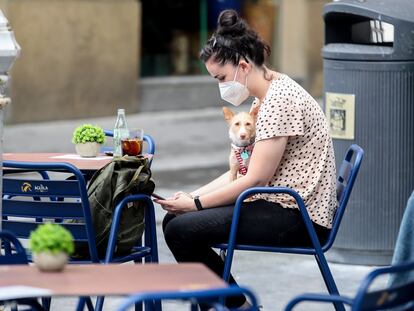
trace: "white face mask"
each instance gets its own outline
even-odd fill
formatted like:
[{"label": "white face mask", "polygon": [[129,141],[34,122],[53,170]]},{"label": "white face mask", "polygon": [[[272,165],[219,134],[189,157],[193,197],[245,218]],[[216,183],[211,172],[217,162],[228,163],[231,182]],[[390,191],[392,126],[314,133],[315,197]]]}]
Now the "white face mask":
[{"label": "white face mask", "polygon": [[222,99],[230,103],[235,106],[238,106],[248,98],[250,94],[247,88],[247,75],[245,85],[242,84],[237,81],[236,80],[237,75],[239,67],[238,65],[233,81],[231,81],[219,83],[220,94]]}]

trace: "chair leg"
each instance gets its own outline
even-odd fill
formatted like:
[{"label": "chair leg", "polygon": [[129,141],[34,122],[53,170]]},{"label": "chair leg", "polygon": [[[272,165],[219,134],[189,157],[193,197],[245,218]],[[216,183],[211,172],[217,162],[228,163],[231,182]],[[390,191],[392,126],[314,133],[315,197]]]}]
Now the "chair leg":
[{"label": "chair leg", "polygon": [[220,256],[223,261],[223,263],[226,259],[226,249],[220,249]]},{"label": "chair leg", "polygon": [[147,301],[144,303],[145,307],[145,311],[155,311],[154,304],[156,302],[152,301]]},{"label": "chair leg", "polygon": [[76,311],[83,311],[84,309],[84,308],[86,301],[87,297],[79,297],[76,309]]},{"label": "chair leg", "polygon": [[[155,301],[145,302],[145,311],[162,311],[162,307],[161,302],[160,300],[153,300]],[[142,303],[137,303],[139,304],[135,304],[135,310],[138,311],[142,311],[143,309]]]},{"label": "chair leg", "polygon": [[[162,311],[161,302],[160,300],[157,300],[153,301],[149,301],[144,303],[145,307],[145,311]],[[143,311],[143,303],[141,302],[135,304],[135,311]]]},{"label": "chair leg", "polygon": [[[315,254],[315,258],[317,262],[322,275],[326,286],[330,295],[339,295],[339,291],[338,290],[335,282],[332,275],[325,257],[322,253],[322,255]],[[345,311],[345,308],[343,304],[335,301],[334,306],[336,311]]]},{"label": "chair leg", "polygon": [[157,263],[159,262],[158,251],[157,239],[156,228],[155,212],[154,211],[150,206],[145,212],[145,227],[146,229],[144,233],[144,242],[145,246],[149,246],[151,250],[150,254],[151,258],[150,259],[146,258],[145,262],[153,262]]},{"label": "chair leg", "polygon": [[[223,273],[222,277],[225,282],[229,282],[230,275],[231,271],[231,269],[234,253],[234,249],[226,249],[228,250],[224,250],[224,266]],[[220,256],[222,255],[220,251]]]},{"label": "chair leg", "polygon": [[152,302],[151,303],[151,308],[150,310],[158,311],[162,311],[161,301],[160,300],[156,300]]},{"label": "chair leg", "polygon": [[135,306],[135,311],[143,311],[143,304],[141,303],[136,303]]},{"label": "chair leg", "polygon": [[94,311],[95,309],[93,305],[92,301],[90,297],[87,297],[86,300],[86,304],[89,311]]},{"label": "chair leg", "polygon": [[102,311],[105,297],[103,296],[98,296],[96,301],[95,310],[96,311]]},{"label": "chair leg", "polygon": [[50,309],[51,302],[51,298],[49,297],[47,298],[41,298],[43,308],[47,311],[51,310]]}]

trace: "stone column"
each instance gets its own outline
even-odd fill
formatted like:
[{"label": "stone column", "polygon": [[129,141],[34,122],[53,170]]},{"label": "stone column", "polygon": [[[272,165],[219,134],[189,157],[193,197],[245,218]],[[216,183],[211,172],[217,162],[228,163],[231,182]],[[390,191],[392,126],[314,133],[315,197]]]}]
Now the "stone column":
[{"label": "stone column", "polygon": [[323,5],[330,0],[278,0],[279,5],[277,25],[277,39],[273,47],[275,52],[273,60],[276,69],[289,75],[304,85],[304,86],[313,96],[320,97],[322,94],[322,66],[321,49],[323,45],[324,31],[324,27],[322,15]]}]

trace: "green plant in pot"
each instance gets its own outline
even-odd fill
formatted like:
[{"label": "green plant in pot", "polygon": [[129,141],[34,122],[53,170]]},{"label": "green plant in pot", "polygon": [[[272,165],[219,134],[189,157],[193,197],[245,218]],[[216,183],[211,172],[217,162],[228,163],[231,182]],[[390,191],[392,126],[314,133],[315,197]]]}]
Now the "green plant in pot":
[{"label": "green plant in pot", "polygon": [[72,141],[75,145],[76,151],[80,156],[85,157],[95,157],[99,154],[101,145],[105,142],[105,134],[102,128],[98,126],[96,126],[89,124],[83,124],[75,129],[73,134]]},{"label": "green plant in pot", "polygon": [[67,262],[68,258],[74,251],[74,243],[72,234],[62,226],[58,224],[49,223],[38,226],[36,230],[32,231],[29,240],[29,248],[31,249],[33,256],[33,261],[40,270],[45,271],[59,271],[63,269]]}]

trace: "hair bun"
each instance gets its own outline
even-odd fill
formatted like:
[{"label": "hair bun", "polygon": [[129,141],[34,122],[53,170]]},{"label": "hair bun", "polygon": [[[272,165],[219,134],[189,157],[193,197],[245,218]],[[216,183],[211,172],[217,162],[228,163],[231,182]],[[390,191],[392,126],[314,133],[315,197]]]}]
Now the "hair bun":
[{"label": "hair bun", "polygon": [[243,35],[246,31],[246,25],[244,21],[239,17],[238,13],[234,10],[225,10],[220,13],[218,20],[216,34],[224,36],[239,36]]}]

